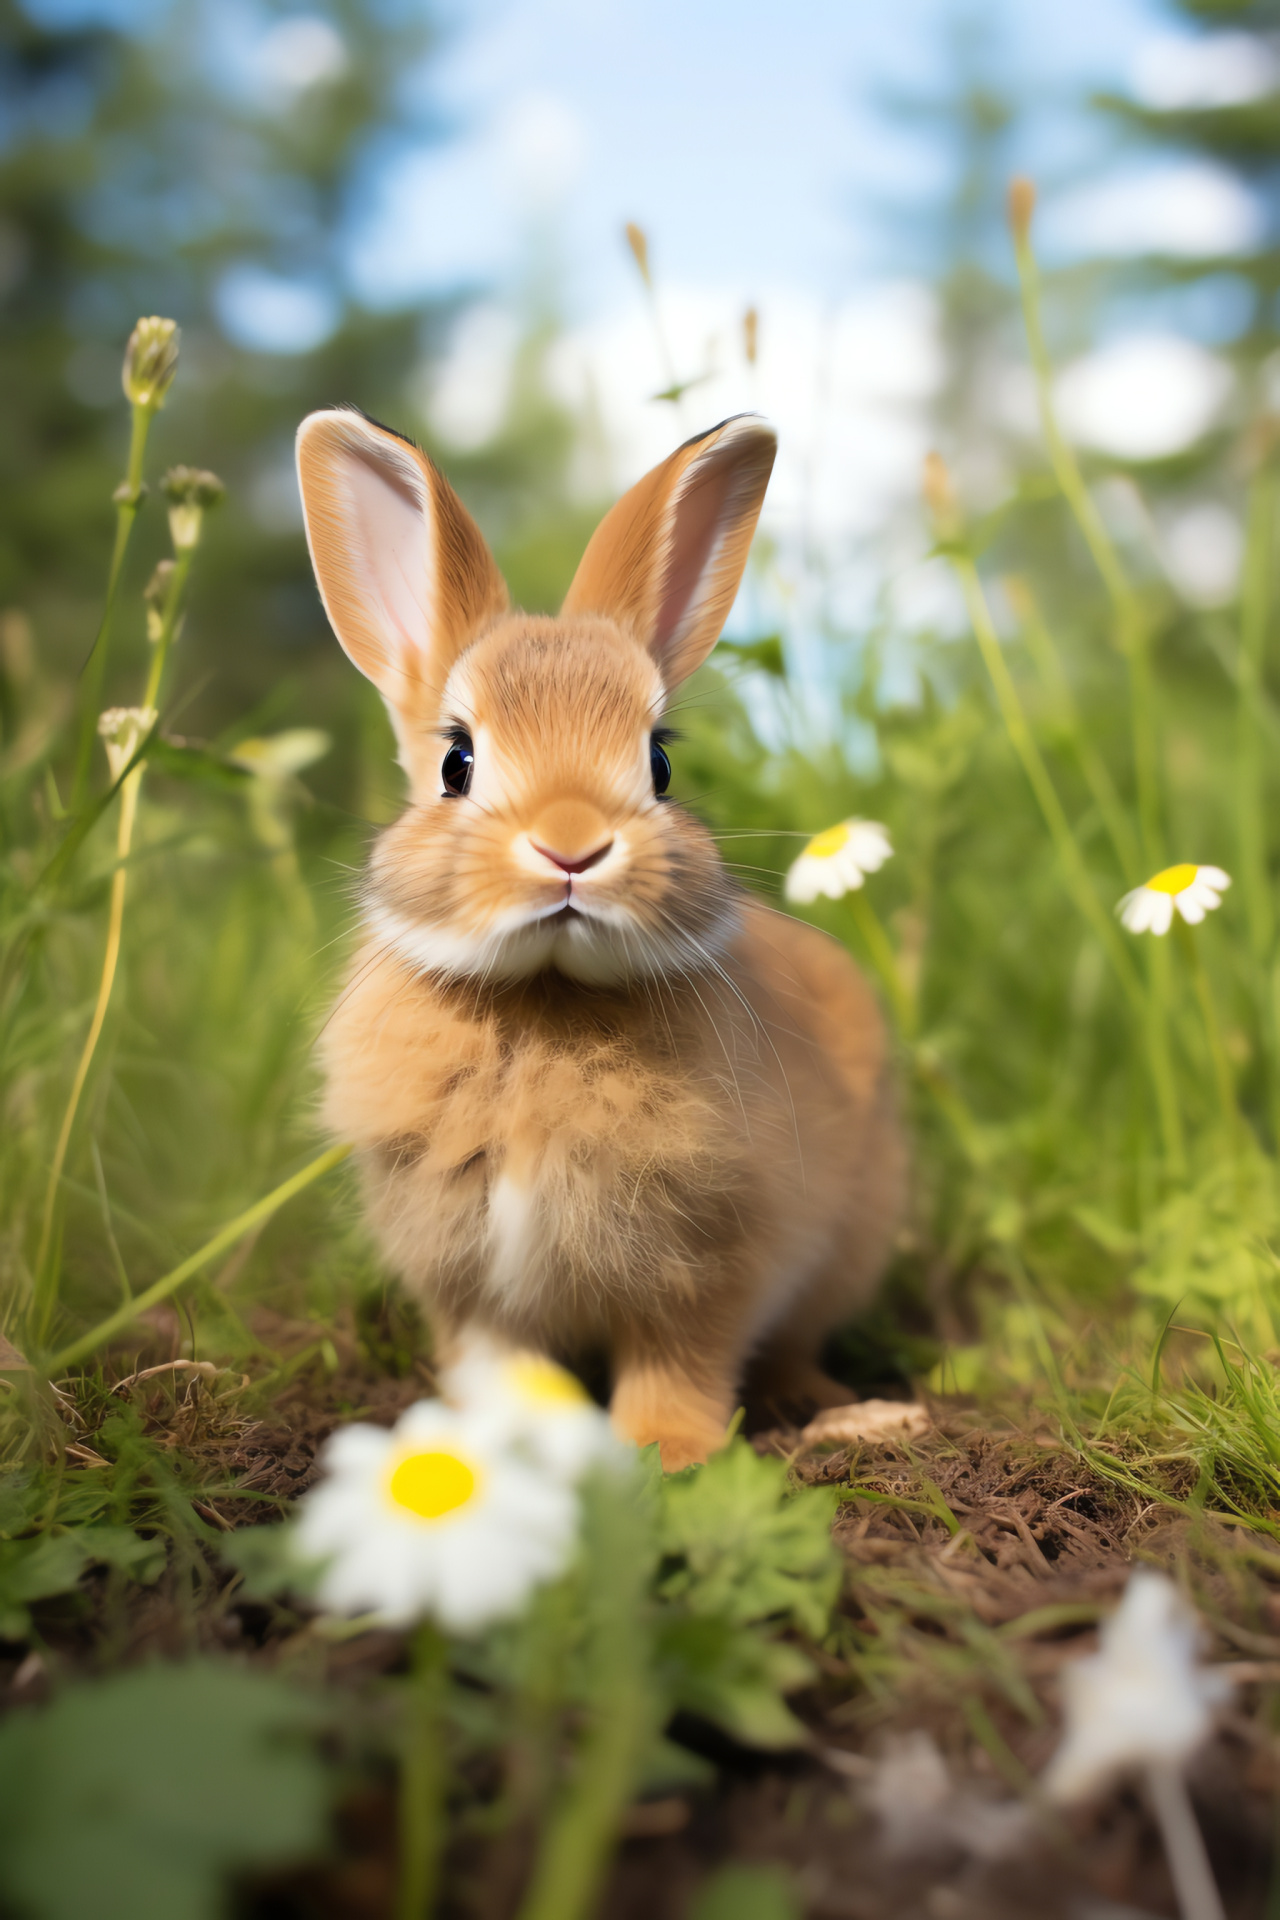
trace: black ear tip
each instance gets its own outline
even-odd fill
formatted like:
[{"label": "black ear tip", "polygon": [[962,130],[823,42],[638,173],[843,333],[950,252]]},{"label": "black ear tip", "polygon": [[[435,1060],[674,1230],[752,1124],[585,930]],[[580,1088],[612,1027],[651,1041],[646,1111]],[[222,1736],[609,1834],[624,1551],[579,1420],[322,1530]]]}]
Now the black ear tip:
[{"label": "black ear tip", "polygon": [[754,412],[744,412],[726,418],[681,444],[677,451],[693,448],[727,434],[729,445],[749,439],[759,444],[766,443],[776,451],[778,437],[776,428],[763,416]]}]

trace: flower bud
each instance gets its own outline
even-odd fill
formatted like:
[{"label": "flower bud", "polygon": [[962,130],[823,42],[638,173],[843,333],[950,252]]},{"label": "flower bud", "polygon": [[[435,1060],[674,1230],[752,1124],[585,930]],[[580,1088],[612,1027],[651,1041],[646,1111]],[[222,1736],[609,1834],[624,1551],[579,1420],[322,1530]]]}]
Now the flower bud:
[{"label": "flower bud", "polygon": [[933,518],[938,536],[944,540],[953,539],[959,531],[960,516],[956,497],[949,472],[940,454],[932,450],[925,457],[922,479],[922,490],[926,504]]},{"label": "flower bud", "polygon": [[165,609],[175,568],[175,561],[162,559],[157,565],[144,591],[144,601],[146,609],[146,634],[148,642],[153,645],[158,644],[162,635]]},{"label": "flower bud", "polygon": [[646,287],[652,287],[649,264],[647,235],[635,222],[627,222],[625,229],[625,237]]},{"label": "flower bud", "polygon": [[1027,243],[1036,202],[1036,187],[1028,177],[1019,175],[1010,180],[1007,195],[1007,213],[1010,227],[1016,247],[1020,248]]},{"label": "flower bud", "polygon": [[149,316],[138,321],[129,339],[122,368],[122,384],[125,395],[132,405],[156,411],[162,406],[177,369],[180,330],[174,320]]},{"label": "flower bud", "polygon": [[743,344],[745,358],[750,366],[756,366],[758,355],[758,333],[759,321],[757,309],[753,306],[747,309],[743,317]]},{"label": "flower bud", "polygon": [[150,708],[115,708],[104,711],[99,718],[98,731],[106,750],[112,782],[118,781],[132,758],[141,739],[150,732],[157,719],[157,709]]},{"label": "flower bud", "polygon": [[169,502],[169,521],[171,537],[175,552],[181,553],[195,548],[199,543],[204,512],[218,504],[225,494],[225,486],[214,473],[185,466],[178,466],[169,470],[162,479],[161,486]]}]

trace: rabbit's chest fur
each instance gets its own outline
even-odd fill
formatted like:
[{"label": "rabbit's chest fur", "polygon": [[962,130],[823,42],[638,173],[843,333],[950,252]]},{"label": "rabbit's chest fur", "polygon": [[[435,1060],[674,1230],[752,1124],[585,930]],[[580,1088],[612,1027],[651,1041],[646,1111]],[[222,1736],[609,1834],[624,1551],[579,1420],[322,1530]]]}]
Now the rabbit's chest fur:
[{"label": "rabbit's chest fur", "polygon": [[[413,977],[394,961],[365,954],[326,1032],[327,1120],[361,1155],[371,1216],[392,1264],[448,1319],[481,1321],[567,1341],[605,1337],[636,1310],[651,1319],[734,1294],[733,1312],[744,1312],[744,1247],[757,1272],[806,1269],[832,1212],[831,1188],[851,1146],[848,1103],[817,1097],[832,1068],[810,1037],[750,1005],[752,978],[660,985],[632,994],[593,994],[552,977],[487,993]],[[815,1207],[795,1207],[795,1197],[816,1182]]]}]

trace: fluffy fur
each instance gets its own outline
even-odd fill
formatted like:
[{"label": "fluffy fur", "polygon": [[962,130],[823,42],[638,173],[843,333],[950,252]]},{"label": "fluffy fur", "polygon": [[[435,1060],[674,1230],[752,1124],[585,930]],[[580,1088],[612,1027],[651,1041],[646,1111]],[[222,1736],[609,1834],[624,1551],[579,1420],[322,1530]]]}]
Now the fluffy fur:
[{"label": "fluffy fur", "polygon": [[[748,1358],[761,1351],[782,1397],[832,1399],[814,1358],[825,1332],[871,1296],[900,1212],[904,1172],[884,1030],[872,996],[841,948],[810,928],[752,902],[728,879],[707,831],[653,791],[649,739],[673,688],[713,646],[736,590],[773,458],[773,437],[756,420],[734,420],[680,449],[615,507],[594,536],[559,619],[514,614],[480,536],[442,478],[417,450],[358,414],[313,414],[300,431],[300,471],[316,574],[339,639],[391,704],[413,800],[375,848],[366,889],[367,942],[324,1034],[327,1123],[360,1152],[370,1213],[390,1262],[427,1302],[443,1350],[469,1327],[570,1358],[600,1348],[612,1357],[614,1421],[634,1440],[659,1442],[668,1468],[706,1457],[725,1431]],[[452,734],[474,744],[473,778],[465,796],[443,793],[439,769]]]}]

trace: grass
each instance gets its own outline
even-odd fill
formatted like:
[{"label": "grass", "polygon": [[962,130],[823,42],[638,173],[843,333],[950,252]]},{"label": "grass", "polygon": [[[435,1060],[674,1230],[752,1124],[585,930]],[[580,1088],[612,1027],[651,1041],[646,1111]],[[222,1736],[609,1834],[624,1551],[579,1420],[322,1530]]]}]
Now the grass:
[{"label": "grass", "polygon": [[[1020,1793],[1045,1759],[1055,1711],[1047,1661],[1095,1618],[1134,1550],[1177,1565],[1227,1649],[1267,1667],[1254,1718],[1268,1721],[1280,1646],[1271,1630],[1280,1526],[1280,1415],[1275,1370],[1280,1101],[1280,966],[1273,895],[1275,486],[1269,433],[1247,433],[1246,560],[1234,618],[1182,605],[1153,558],[1109,527],[1105,492],[1056,429],[1025,201],[1014,236],[1047,441],[994,515],[975,522],[935,460],[925,478],[940,558],[957,577],[972,634],[913,637],[919,699],[886,706],[881,667],[906,642],[886,622],[856,639],[831,631],[827,730],[787,671],[791,636],[724,645],[681,707],[676,783],[718,830],[727,861],[771,899],[804,836],[850,813],[888,822],[897,857],[860,892],[814,913],[877,977],[894,1027],[917,1162],[913,1215],[881,1308],[838,1348],[852,1385],[912,1379],[933,1395],[940,1422],[927,1445],[811,1457],[774,1435],[801,1484],[837,1490],[849,1571],[837,1613],[816,1569],[823,1621],[771,1611],[765,1640],[751,1619],[677,1633],[703,1719],[777,1730],[783,1692],[813,1674],[808,1723],[837,1745],[909,1710]],[[111,770],[97,752],[83,778],[84,704],[14,643],[4,655],[0,892],[0,1641],[64,1678],[249,1632],[258,1657],[360,1702],[329,1715],[330,1797],[354,1776],[385,1786],[397,1752],[381,1702],[403,1642],[343,1660],[292,1603],[221,1560],[228,1529],[286,1508],[328,1426],[363,1413],[386,1419],[431,1381],[426,1329],[377,1268],[341,1157],[315,1138],[310,1045],[341,972],[367,828],[275,764],[247,725],[212,743],[180,736],[181,595],[201,593],[200,550],[170,580],[157,647],[115,591],[137,499],[121,511],[105,631],[159,717]],[[612,1688],[631,1714],[639,1681],[617,1649],[652,1607],[700,1608],[710,1580],[687,1545],[629,1608],[627,1632],[563,1641],[564,1691],[545,1697],[498,1665],[450,1685],[449,1884],[466,1868],[521,1885],[545,1819],[531,1912],[553,1912],[558,1888],[581,1871],[587,1900],[616,1840],[615,1801],[641,1789],[622,1716],[587,1726],[585,1789],[551,1821],[512,1754],[575,1752],[574,1713]],[[1128,935],[1114,904],[1166,860],[1222,864],[1237,878],[1220,911],[1178,941]],[[385,737],[372,707],[355,728],[355,793],[385,788]],[[706,1759],[665,1744],[670,1779],[706,1778]],[[776,557],[758,560],[757,597],[785,598]],[[135,408],[134,495],[147,440]],[[729,1480],[706,1483],[729,1514]]]}]

